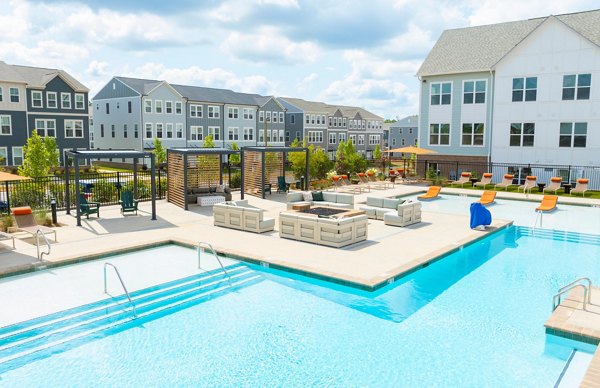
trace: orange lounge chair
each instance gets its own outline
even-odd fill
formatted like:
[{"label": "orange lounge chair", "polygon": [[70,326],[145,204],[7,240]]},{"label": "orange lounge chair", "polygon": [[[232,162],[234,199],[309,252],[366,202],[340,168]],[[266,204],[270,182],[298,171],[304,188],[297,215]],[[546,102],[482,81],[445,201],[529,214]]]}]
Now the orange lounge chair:
[{"label": "orange lounge chair", "polygon": [[416,197],[420,200],[427,200],[432,199],[439,198],[439,194],[441,190],[441,186],[430,186],[426,194]]},{"label": "orange lounge chair", "polygon": [[483,205],[488,205],[494,202],[495,200],[496,192],[494,191],[484,191],[481,196],[480,200],[478,202],[482,204]]},{"label": "orange lounge chair", "polygon": [[544,196],[540,205],[536,209],[536,211],[544,212],[551,211],[555,209],[557,204],[558,196],[552,195],[544,195]]}]

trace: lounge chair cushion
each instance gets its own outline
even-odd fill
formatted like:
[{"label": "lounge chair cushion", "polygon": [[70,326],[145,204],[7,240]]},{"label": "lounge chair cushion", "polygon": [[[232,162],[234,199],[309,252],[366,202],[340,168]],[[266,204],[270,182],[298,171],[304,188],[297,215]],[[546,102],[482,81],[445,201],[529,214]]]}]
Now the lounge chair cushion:
[{"label": "lounge chair cushion", "polygon": [[586,184],[590,181],[588,179],[580,178],[582,179],[578,179],[577,182],[578,183],[582,184]]},{"label": "lounge chair cushion", "polygon": [[369,206],[376,207],[383,207],[383,198],[371,197],[367,197],[367,202],[365,203]]},{"label": "lounge chair cushion", "polygon": [[558,177],[554,177],[550,179],[552,180],[550,181],[555,182],[562,182],[562,178]]},{"label": "lounge chair cushion", "polygon": [[21,207],[13,208],[12,211],[13,215],[25,215],[33,213],[31,208],[27,206],[28,207]]},{"label": "lounge chair cushion", "polygon": [[312,200],[315,201],[324,201],[324,199],[322,191],[313,191],[312,194]]}]

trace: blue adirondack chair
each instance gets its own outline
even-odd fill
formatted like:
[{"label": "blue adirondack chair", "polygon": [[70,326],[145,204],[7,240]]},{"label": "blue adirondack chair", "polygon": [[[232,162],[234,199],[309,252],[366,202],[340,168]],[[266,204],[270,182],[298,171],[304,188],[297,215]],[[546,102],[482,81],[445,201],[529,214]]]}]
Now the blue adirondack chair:
[{"label": "blue adirondack chair", "polygon": [[89,215],[92,214],[96,214],[99,219],[99,213],[100,203],[98,202],[88,201],[88,200],[84,194],[80,194],[79,201],[79,203],[80,213],[84,215],[89,219]]},{"label": "blue adirondack chair", "polygon": [[284,176],[278,176],[278,184],[277,193],[281,193],[282,192],[284,193],[289,191],[289,188],[290,184],[288,183],[286,183],[285,178]]},{"label": "blue adirondack chair", "polygon": [[121,194],[121,199],[119,202],[121,206],[121,213],[130,212],[134,212],[137,216],[138,204],[138,200],[134,199],[133,197],[133,193],[130,191],[122,191]]}]

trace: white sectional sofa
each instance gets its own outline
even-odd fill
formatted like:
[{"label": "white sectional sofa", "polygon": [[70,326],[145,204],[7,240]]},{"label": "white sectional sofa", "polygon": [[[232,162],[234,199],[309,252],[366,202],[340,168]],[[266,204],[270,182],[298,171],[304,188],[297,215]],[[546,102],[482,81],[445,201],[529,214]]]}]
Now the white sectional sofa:
[{"label": "white sectional sofa", "polygon": [[247,200],[231,201],[223,203],[215,204],[213,208],[214,225],[224,227],[258,233],[262,233],[274,230],[275,223],[275,219],[268,219],[264,218],[265,210],[257,208],[248,204]]},{"label": "white sectional sofa", "polygon": [[383,220],[386,225],[397,226],[403,227],[409,225],[421,222],[421,202],[406,202],[398,206],[397,214],[396,212],[388,212],[384,214]]},{"label": "white sectional sofa", "polygon": [[322,191],[323,201],[305,201],[302,192],[292,192],[288,193],[286,198],[287,202],[287,210],[291,210],[293,205],[298,204],[308,204],[312,206],[325,206],[354,209],[354,197],[352,194],[348,194],[333,192],[328,192]]},{"label": "white sectional sofa", "polygon": [[309,214],[304,214],[300,212],[281,212],[279,218],[279,237],[297,240],[339,248],[367,239],[368,231],[368,217],[364,215],[336,218],[322,218]]},{"label": "white sectional sofa", "polygon": [[399,205],[405,200],[390,198],[367,197],[366,205],[360,205],[359,208],[360,210],[364,210],[369,218],[383,220],[386,213],[392,212],[396,212]]}]

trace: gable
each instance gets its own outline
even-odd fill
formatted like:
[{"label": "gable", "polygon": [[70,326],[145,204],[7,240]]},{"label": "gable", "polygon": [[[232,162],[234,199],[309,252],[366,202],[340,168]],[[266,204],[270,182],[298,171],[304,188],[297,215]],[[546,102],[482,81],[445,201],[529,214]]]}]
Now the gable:
[{"label": "gable", "polygon": [[113,77],[93,98],[93,100],[98,100],[115,98],[134,97],[139,97],[140,94],[134,90],[117,79]]}]

